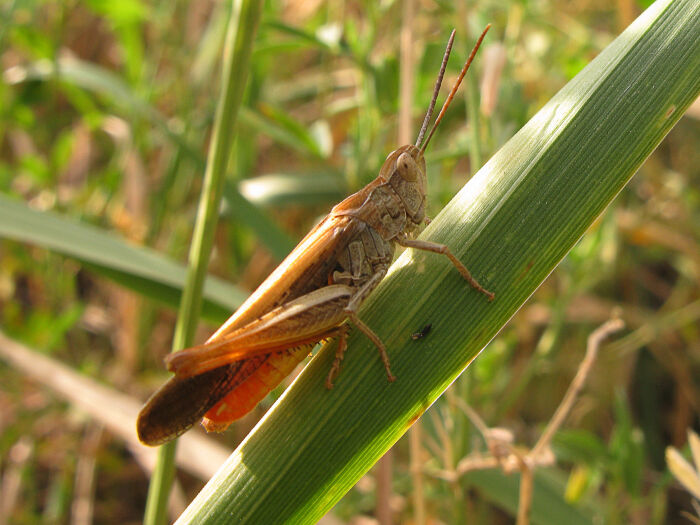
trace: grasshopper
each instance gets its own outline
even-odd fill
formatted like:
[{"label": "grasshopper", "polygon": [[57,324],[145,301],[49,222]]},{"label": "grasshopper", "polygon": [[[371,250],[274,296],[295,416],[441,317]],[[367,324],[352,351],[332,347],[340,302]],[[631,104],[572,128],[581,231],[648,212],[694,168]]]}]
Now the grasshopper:
[{"label": "grasshopper", "polygon": [[431,118],[453,42],[455,31],[450,36],[431,102],[415,145],[403,145],[388,156],[375,180],[334,207],[325,219],[314,228],[246,301],[204,344],[176,352],[166,357],[167,368],[176,374],[148,400],[138,417],[137,432],[142,443],[153,446],[175,439],[200,420],[207,431],[223,431],[232,422],[247,414],[305,358],[313,345],[329,338],[339,338],[336,355],[325,385],[331,388],[347,347],[348,324],[354,325],[373,342],[379,351],[389,382],[394,380],[384,342],[357,315],[358,308],[384,277],[393,259],[395,245],[445,255],[471,286],[492,300],[494,295],[482,287],[445,245],[415,239],[410,235],[428,220],[425,214],[427,181],[424,152],[461,82],[490,26],[487,26],[474,47],[425,141],[424,136]]}]

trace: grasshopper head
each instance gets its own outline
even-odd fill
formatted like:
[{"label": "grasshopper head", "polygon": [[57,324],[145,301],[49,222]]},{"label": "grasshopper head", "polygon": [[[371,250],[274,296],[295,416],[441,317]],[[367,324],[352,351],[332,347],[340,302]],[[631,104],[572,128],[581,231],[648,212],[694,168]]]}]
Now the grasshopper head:
[{"label": "grasshopper head", "polygon": [[425,214],[425,203],[427,191],[427,181],[425,161],[422,153],[416,146],[406,145],[392,152],[386,160],[380,172],[380,176],[385,182],[389,183],[399,197],[411,221],[417,224],[423,221]]},{"label": "grasshopper head", "polygon": [[489,23],[482,33],[464,65],[460,74],[443,105],[427,137],[423,140],[429,124],[442,81],[454,39],[455,31],[451,33],[438,76],[432,98],[416,141],[415,146],[407,145],[396,150],[387,158],[379,177],[388,180],[402,201],[408,217],[416,224],[422,223],[425,216],[425,203],[427,192],[427,180],[424,153],[451,102],[479,47],[490,27]]}]

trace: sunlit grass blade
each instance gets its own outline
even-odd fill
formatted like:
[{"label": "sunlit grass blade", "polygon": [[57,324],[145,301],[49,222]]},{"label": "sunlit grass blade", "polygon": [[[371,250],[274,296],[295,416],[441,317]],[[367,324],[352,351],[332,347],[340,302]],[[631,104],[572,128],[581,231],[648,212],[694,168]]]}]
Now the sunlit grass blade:
[{"label": "sunlit grass blade", "polygon": [[[609,204],[700,92],[700,6],[695,0],[658,1],[553,98],[535,117],[480,170],[425,231],[422,237],[447,244],[485,286],[497,294],[492,304],[464,284],[451,266],[436,255],[406,251],[360,311],[360,317],[377,332],[389,350],[396,382],[388,384],[375,348],[360,332],[351,335],[343,371],[333,391],[326,391],[323,383],[334,356],[333,344],[322,350],[193,502],[178,523],[228,523],[234,515],[237,523],[314,523],[338,501],[470,363],[550,273]],[[431,333],[418,344],[409,336],[427,323],[432,323]]]},{"label": "sunlit grass blade", "polygon": [[249,201],[260,205],[277,207],[295,205],[324,205],[328,206],[338,202],[348,194],[347,188],[341,177],[329,171],[323,172],[303,174],[281,173],[268,174],[242,181],[240,185],[241,192]]}]

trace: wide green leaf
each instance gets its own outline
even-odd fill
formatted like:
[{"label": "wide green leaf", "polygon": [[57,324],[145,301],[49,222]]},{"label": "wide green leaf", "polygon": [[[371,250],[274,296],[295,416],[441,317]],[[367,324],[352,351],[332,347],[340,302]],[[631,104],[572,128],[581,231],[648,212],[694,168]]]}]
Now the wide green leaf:
[{"label": "wide green leaf", "polygon": [[[496,298],[490,303],[464,283],[449,263],[436,255],[406,250],[361,310],[359,315],[387,344],[397,382],[388,383],[375,348],[358,330],[351,335],[344,368],[332,392],[324,389],[324,380],[333,359],[334,345],[328,345],[313,360],[181,516],[179,523],[316,523],[401,436],[468,365],[550,273],[631,178],[635,172],[700,92],[700,4],[695,0],[658,1],[571,81],[512,139],[476,175],[426,230],[421,237],[449,245]],[[409,334],[432,322],[432,332],[418,343]]]},{"label": "wide green leaf", "polygon": [[[119,283],[143,294],[173,307],[177,307],[185,278],[185,267],[146,247],[132,244],[97,227],[76,221],[53,212],[35,210],[0,193],[0,237],[37,245],[79,260]],[[210,276],[205,283],[203,315],[213,321],[221,321],[240,305],[247,295],[244,291],[218,278]]]}]

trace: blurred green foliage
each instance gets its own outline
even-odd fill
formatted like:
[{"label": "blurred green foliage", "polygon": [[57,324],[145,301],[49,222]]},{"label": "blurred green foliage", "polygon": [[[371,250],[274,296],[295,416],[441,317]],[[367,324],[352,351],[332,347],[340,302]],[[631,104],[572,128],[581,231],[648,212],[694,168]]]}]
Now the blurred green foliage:
[{"label": "blurred green foliage", "polygon": [[[483,444],[456,399],[465,400],[490,425],[511,428],[518,443],[532,445],[559,402],[582,357],[588,333],[620,307],[631,333],[610,351],[604,347],[589,384],[554,444],[559,466],[545,473],[556,502],[592,512],[605,523],[673,523],[689,505],[689,497],[672,483],[663,460],[666,445],[682,446],[687,428],[699,426],[700,334],[697,303],[700,297],[700,130],[696,103],[614,203],[502,333],[422,419],[428,469],[446,469]],[[59,213],[62,220],[86,223],[122,240],[146,245],[175,260],[183,261],[191,233],[215,105],[220,49],[224,37],[227,2],[51,1],[17,0],[0,4],[0,192],[41,212]],[[304,233],[339,199],[373,179],[386,154],[396,146],[401,2],[268,2],[258,36],[237,137],[210,272],[252,290]],[[10,335],[133,393],[143,395],[160,381],[160,358],[167,350],[174,318],[153,286],[136,279],[128,285],[146,300],[129,307],[111,280],[124,261],[114,261],[113,274],[52,252],[28,238],[0,241],[0,327]],[[449,2],[423,2],[416,15],[416,58],[413,114],[417,124],[429,100],[448,29],[459,27],[455,56],[449,61],[448,75],[456,74],[464,51],[486,21],[495,24],[482,57],[499,42],[505,61],[493,111],[481,116],[476,134],[485,160],[545,103],[649,3],[628,2],[488,2],[456,8]],[[12,471],[13,451],[23,437],[32,443],[30,456],[21,466],[21,501],[10,514],[12,523],[67,522],[76,464],[69,451],[77,449],[86,423],[45,391],[0,363],[0,476]],[[474,523],[509,523],[515,496],[504,499],[514,481],[498,473],[475,473],[452,483],[428,476],[425,486],[428,515],[445,523],[466,512]],[[457,98],[427,156],[430,176],[430,210],[433,215],[478,168],[466,158],[473,140],[463,97]],[[147,482],[121,444],[104,440],[97,458],[94,522],[140,522],[143,500],[122,495]],[[406,522],[412,517],[408,445],[402,440],[395,449],[394,486],[397,521]],[[333,512],[344,521],[373,511],[375,478],[367,477],[337,505]],[[489,64],[476,60],[477,74]],[[682,323],[672,315],[685,310]]]}]

